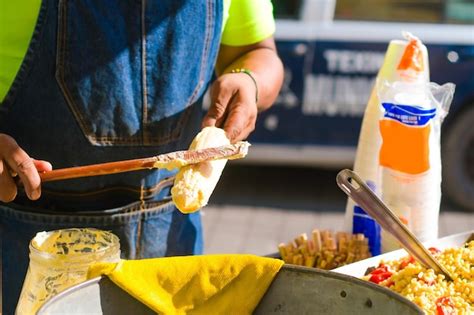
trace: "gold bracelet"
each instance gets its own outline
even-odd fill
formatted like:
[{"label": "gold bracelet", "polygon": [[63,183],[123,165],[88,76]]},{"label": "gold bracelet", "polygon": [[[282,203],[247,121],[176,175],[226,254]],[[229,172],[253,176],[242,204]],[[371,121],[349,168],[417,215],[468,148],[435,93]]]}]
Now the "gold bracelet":
[{"label": "gold bracelet", "polygon": [[243,68],[236,68],[231,70],[231,73],[244,73],[248,75],[252,80],[254,83],[256,90],[256,95],[255,100],[257,104],[258,102],[258,86],[257,82],[252,73],[250,70]]}]

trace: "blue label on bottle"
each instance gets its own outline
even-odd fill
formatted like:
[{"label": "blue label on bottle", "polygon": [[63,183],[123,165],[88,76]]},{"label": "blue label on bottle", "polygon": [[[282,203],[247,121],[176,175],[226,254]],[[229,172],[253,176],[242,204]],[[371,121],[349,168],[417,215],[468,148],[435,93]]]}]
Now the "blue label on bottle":
[{"label": "blue label on bottle", "polygon": [[429,109],[425,109],[419,106],[405,105],[396,104],[390,103],[381,103],[385,110],[384,117],[390,119],[398,121],[406,125],[415,126],[423,126],[427,124],[430,120],[436,116],[436,108]]}]

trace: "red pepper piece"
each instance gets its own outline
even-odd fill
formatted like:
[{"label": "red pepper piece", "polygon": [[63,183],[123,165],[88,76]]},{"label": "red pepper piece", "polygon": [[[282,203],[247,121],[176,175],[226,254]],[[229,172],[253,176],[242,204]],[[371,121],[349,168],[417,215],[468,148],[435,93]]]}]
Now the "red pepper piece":
[{"label": "red pepper piece", "polygon": [[435,247],[431,247],[428,249],[431,253],[432,254],[436,254],[441,252],[440,250]]},{"label": "red pepper piece", "polygon": [[401,270],[408,266],[411,263],[415,263],[415,260],[413,256],[410,256],[406,259],[405,259],[400,263],[399,268]]},{"label": "red pepper piece", "polygon": [[436,305],[437,315],[451,315],[455,314],[455,308],[452,299],[449,297],[441,297],[436,300]]},{"label": "red pepper piece", "polygon": [[372,274],[369,280],[370,281],[375,283],[378,284],[387,279],[391,277],[392,276],[392,272],[387,271],[387,272],[378,273],[376,274]]},{"label": "red pepper piece", "polygon": [[373,270],[370,274],[378,274],[387,272],[388,270],[387,266],[381,266],[383,267],[379,267]]}]

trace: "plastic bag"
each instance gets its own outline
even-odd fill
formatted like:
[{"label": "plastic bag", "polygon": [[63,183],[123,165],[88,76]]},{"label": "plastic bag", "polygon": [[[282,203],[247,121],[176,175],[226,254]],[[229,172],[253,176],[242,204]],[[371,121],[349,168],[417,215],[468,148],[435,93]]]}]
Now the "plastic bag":
[{"label": "plastic bag", "polygon": [[[408,80],[392,82],[385,81],[377,82],[377,91],[380,102],[382,116],[379,121],[379,128],[382,140],[379,155],[379,164],[381,168],[382,176],[381,183],[382,199],[422,241],[438,238],[438,222],[441,197],[441,168],[440,145],[441,125],[449,110],[455,87],[451,82],[441,86],[435,83],[412,82]],[[382,245],[383,251],[392,250],[398,247],[397,243],[385,233],[382,233]]]}]

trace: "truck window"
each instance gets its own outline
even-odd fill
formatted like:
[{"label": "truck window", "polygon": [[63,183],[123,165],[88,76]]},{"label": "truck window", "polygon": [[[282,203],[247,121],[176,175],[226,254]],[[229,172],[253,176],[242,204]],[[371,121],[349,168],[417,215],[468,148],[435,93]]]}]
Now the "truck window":
[{"label": "truck window", "polygon": [[272,0],[274,14],[275,18],[280,19],[298,19],[300,14],[301,0]]},{"label": "truck window", "polygon": [[342,20],[382,21],[393,22],[432,23],[455,23],[472,24],[474,20],[474,0],[361,0],[357,1],[351,0],[338,0],[336,4],[335,15],[335,19]]}]

